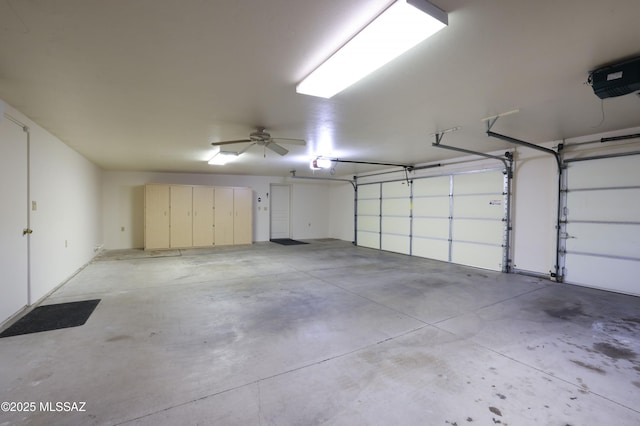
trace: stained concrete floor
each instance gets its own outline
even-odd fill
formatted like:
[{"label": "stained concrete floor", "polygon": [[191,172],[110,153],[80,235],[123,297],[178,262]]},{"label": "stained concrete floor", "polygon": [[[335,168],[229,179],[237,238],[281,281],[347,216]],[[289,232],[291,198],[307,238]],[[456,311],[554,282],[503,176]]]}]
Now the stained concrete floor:
[{"label": "stained concrete floor", "polygon": [[35,402],[86,402],[85,412],[0,412],[0,424],[51,425],[305,425],[328,424],[353,425],[640,425],[640,298],[554,283],[530,277],[502,274],[356,247],[342,241],[314,241],[302,247],[260,243],[249,246],[163,252],[121,251],[104,253],[42,303],[47,304],[98,298],[102,300],[85,326],[0,339],[0,401]]}]

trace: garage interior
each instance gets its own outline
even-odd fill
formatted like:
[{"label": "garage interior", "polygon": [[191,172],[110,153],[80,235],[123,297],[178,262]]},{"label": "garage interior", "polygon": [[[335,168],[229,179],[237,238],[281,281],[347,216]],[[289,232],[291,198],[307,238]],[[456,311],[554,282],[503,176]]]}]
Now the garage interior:
[{"label": "garage interior", "polygon": [[[393,1],[283,1],[274,4],[148,1],[134,3],[64,0],[0,3],[0,213],[0,268],[3,272],[0,306],[0,424],[582,424],[640,424],[640,166],[640,80],[638,3],[626,1],[553,2],[442,0],[433,3],[446,18],[443,29],[329,99],[301,93],[302,80]],[[7,332],[41,307],[99,299],[84,325],[16,335]],[[51,409],[64,402],[87,402],[83,411]]]}]

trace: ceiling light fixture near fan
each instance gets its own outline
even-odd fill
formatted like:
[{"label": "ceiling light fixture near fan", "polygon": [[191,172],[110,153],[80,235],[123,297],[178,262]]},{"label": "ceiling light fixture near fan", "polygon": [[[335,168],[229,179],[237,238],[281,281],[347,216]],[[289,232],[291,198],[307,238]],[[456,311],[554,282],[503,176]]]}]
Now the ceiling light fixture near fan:
[{"label": "ceiling light fixture near fan", "polygon": [[239,152],[238,155],[246,151],[253,146],[256,145],[264,147],[265,151],[264,155],[266,158],[266,150],[267,148],[277,153],[282,156],[286,155],[289,151],[285,148],[274,141],[277,141],[284,144],[295,145],[299,145],[303,146],[307,144],[303,139],[274,138],[267,132],[266,132],[264,127],[258,127],[257,130],[251,133],[250,134],[248,139],[233,140],[216,142],[212,142],[211,145],[216,146],[244,143],[251,143]]}]

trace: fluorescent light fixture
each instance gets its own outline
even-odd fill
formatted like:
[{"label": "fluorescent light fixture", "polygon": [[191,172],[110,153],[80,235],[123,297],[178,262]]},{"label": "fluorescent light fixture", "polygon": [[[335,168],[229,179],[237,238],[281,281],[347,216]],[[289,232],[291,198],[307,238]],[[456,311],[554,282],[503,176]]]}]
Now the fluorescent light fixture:
[{"label": "fluorescent light fixture", "polygon": [[208,160],[208,164],[213,165],[223,165],[238,158],[239,154],[238,152],[222,151],[219,146],[214,147],[215,152],[213,156]]},{"label": "fluorescent light fixture", "polygon": [[296,88],[297,93],[326,98],[330,98],[397,57],[443,28],[448,24],[448,14],[425,0],[397,0],[381,13],[377,17],[309,75]]}]

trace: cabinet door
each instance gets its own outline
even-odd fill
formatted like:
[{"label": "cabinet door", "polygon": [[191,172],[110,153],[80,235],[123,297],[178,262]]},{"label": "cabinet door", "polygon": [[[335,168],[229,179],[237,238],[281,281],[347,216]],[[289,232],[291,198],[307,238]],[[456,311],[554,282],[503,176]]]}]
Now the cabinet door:
[{"label": "cabinet door", "polygon": [[234,193],[233,188],[217,187],[214,189],[215,217],[214,221],[215,225],[215,245],[229,245],[234,244],[234,208],[233,210]]},{"label": "cabinet door", "polygon": [[145,249],[156,249],[169,248],[170,244],[170,190],[168,185],[145,185]]},{"label": "cabinet door", "polygon": [[192,236],[193,223],[192,212],[192,186],[172,186],[170,188],[170,205],[171,209],[170,220],[171,225],[170,234],[170,248],[190,247],[193,245]]},{"label": "cabinet door", "polygon": [[253,191],[248,188],[234,188],[234,244],[252,244],[252,211]]},{"label": "cabinet door", "polygon": [[214,234],[213,230],[214,220],[214,191],[213,187],[203,187],[195,186],[193,189],[193,246],[198,247],[211,246],[214,242]]}]

